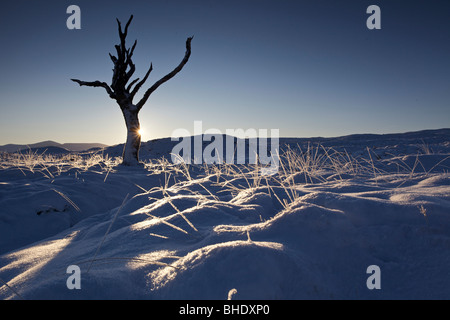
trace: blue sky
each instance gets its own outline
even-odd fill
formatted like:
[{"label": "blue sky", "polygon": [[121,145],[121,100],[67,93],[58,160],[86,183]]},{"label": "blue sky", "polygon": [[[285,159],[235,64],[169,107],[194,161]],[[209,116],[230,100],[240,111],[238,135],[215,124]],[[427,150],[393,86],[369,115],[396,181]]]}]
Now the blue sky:
[{"label": "blue sky", "polygon": [[[414,1],[310,0],[171,1],[44,1],[2,1],[0,36],[3,44],[0,53],[0,144],[15,143],[32,143],[40,141],[122,143],[126,136],[125,126],[120,109],[102,88],[80,87],[69,79],[112,81],[112,64],[108,56],[118,42],[116,17],[125,23],[130,15],[135,15],[127,38],[129,46],[136,38],[138,42],[135,52],[136,77],[142,77],[152,61],[154,70],[141,92],[178,65],[184,55],[186,37],[194,35],[191,58],[182,71],[152,94],[140,114],[141,126],[144,130],[143,140],[170,136],[175,129],[184,128],[193,132],[194,121],[203,120],[203,129],[216,128],[225,133],[225,129],[279,129],[282,137],[336,136],[358,133],[390,133],[450,127],[450,27],[448,23],[450,4],[447,0]],[[75,4],[81,8],[81,30],[70,30],[66,28],[67,6]],[[370,30],[366,28],[367,6],[377,4],[381,10],[381,30]]]}]

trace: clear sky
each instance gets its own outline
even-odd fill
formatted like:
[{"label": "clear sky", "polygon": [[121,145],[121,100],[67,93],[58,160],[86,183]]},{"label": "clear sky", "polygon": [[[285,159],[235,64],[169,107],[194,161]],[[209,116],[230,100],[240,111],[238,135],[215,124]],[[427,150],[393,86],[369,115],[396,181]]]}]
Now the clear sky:
[{"label": "clear sky", "polygon": [[[203,129],[216,128],[225,133],[225,129],[280,129],[280,136],[288,137],[337,136],[356,133],[391,133],[450,127],[450,1],[362,0],[232,0],[222,1],[192,0],[116,1],[56,0],[52,1],[6,0],[1,3],[0,96],[0,144],[15,143],[32,143],[44,140],[61,142],[98,142],[108,144],[124,143],[126,136],[125,124],[119,107],[102,88],[80,87],[69,79],[111,81],[112,63],[108,55],[118,42],[116,16],[124,25],[130,15],[134,15],[127,39],[129,45],[138,40],[134,56],[137,77],[142,77],[152,61],[154,69],[141,93],[180,62],[184,55],[186,37],[194,35],[191,58],[182,71],[152,94],[140,114],[143,140],[170,136],[175,129],[184,128],[193,132],[194,121],[203,120]],[[381,30],[369,30],[366,26],[367,6],[377,4],[381,10]],[[73,3],[81,8],[81,30],[68,30],[66,8]]]}]

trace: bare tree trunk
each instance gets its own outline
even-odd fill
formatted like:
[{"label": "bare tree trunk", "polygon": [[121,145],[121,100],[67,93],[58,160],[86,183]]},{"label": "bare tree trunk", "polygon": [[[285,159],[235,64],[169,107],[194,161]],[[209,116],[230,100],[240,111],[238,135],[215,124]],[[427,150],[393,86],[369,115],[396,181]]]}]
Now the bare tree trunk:
[{"label": "bare tree trunk", "polygon": [[123,159],[122,164],[128,166],[135,166],[139,164],[139,152],[141,140],[141,136],[139,131],[140,127],[138,116],[139,111],[134,105],[122,108],[123,115],[125,120],[127,131],[127,137],[123,152]]}]

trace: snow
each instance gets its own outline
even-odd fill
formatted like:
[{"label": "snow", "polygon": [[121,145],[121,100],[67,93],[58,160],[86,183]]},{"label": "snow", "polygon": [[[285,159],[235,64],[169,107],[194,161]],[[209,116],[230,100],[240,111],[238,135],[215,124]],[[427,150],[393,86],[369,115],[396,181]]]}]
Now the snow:
[{"label": "snow", "polygon": [[[0,298],[5,299],[208,299],[384,299],[450,299],[450,130],[435,130],[408,134],[351,136],[335,138],[281,139],[280,146],[292,151],[277,175],[264,177],[258,174],[260,168],[244,165],[189,166],[189,171],[182,165],[174,165],[160,158],[169,159],[173,143],[169,138],[143,143],[141,155],[147,165],[137,168],[119,166],[114,151],[124,147],[117,146],[81,159],[38,156],[17,158],[3,154],[0,165]],[[79,265],[81,272],[81,289],[67,289],[68,266]],[[379,266],[381,289],[367,289],[368,266]]]}]

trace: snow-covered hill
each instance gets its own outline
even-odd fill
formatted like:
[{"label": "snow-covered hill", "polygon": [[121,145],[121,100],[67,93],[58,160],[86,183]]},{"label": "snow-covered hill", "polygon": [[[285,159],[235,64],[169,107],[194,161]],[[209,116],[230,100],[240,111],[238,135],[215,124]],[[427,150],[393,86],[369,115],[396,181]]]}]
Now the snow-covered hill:
[{"label": "snow-covered hill", "polygon": [[[114,148],[86,157],[0,156],[0,298],[7,299],[226,299],[230,290],[235,289],[234,299],[450,299],[450,130],[433,130],[414,133],[391,135],[363,135],[334,138],[280,139],[280,146],[284,152],[279,174],[261,177],[258,165],[174,165],[160,157],[168,158],[174,143],[167,139],[143,143],[141,158],[147,161],[144,168],[119,167]],[[80,289],[69,289],[66,282],[74,280],[69,265],[80,267]],[[367,285],[371,280],[370,266],[379,266],[379,289],[370,289]]]},{"label": "snow-covered hill", "polygon": [[[57,142],[51,141],[42,141],[42,142],[25,145],[26,144],[9,144],[0,146],[0,152],[27,152],[31,150],[31,152],[37,152],[41,153],[45,152],[48,154],[55,153],[55,150],[60,149],[57,153],[62,153],[61,151],[65,150],[65,152],[79,152],[94,148],[104,148],[108,146],[103,144],[97,143],[66,143],[62,144]],[[51,148],[58,148],[54,150]]]}]

